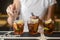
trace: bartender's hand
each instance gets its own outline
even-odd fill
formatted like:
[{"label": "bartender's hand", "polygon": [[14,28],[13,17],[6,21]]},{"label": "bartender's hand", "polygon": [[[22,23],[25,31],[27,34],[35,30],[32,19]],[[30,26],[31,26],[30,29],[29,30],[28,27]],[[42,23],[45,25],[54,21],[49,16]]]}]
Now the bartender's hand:
[{"label": "bartender's hand", "polygon": [[12,25],[12,24],[15,19],[17,15],[17,11],[15,7],[16,6],[12,4],[8,6],[6,10],[6,11],[8,15],[9,16],[7,20],[10,25]]}]

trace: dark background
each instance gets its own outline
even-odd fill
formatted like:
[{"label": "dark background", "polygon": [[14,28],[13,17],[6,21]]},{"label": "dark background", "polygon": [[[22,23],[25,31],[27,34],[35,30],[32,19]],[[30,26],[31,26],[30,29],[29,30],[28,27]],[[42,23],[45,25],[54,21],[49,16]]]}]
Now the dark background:
[{"label": "dark background", "polygon": [[1,13],[5,14],[6,13],[6,9],[8,5],[13,3],[13,0],[0,0],[0,13]]},{"label": "dark background", "polygon": [[[0,23],[1,23],[2,20],[2,24],[0,24],[0,30],[1,31],[9,31],[11,27],[9,25],[7,22],[8,14],[7,16],[6,10],[7,6],[8,6],[13,3],[13,0],[0,0]],[[5,24],[3,23],[6,22]]]},{"label": "dark background", "polygon": [[57,1],[56,10],[55,14],[60,20],[60,0],[55,0]]}]

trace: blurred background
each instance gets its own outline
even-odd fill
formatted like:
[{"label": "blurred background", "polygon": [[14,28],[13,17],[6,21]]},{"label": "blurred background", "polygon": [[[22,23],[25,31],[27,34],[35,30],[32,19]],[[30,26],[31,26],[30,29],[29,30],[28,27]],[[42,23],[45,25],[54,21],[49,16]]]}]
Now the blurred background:
[{"label": "blurred background", "polygon": [[10,26],[9,25],[7,22],[7,18],[8,16],[6,12],[6,10],[7,6],[8,6],[13,3],[13,0],[0,0],[0,31],[9,31]]},{"label": "blurred background", "polygon": [[[13,0],[0,0],[0,31],[9,31],[10,26],[9,25],[7,22],[7,18],[8,16],[6,12],[6,9],[8,5],[13,3]],[[55,9],[54,15],[55,21],[55,31],[60,31],[60,0],[56,0],[57,2],[57,4],[55,4],[56,8]]]}]

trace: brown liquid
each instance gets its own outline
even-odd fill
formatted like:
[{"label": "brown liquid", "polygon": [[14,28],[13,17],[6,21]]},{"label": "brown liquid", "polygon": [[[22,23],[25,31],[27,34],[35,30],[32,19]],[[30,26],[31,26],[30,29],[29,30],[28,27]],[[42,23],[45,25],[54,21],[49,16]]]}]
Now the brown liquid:
[{"label": "brown liquid", "polygon": [[54,30],[54,24],[51,23],[47,25],[44,26],[50,29],[48,30],[44,30],[44,33],[47,34],[52,34]]},{"label": "brown liquid", "polygon": [[28,23],[28,27],[30,35],[31,34],[37,34],[37,32],[39,24],[38,23],[32,24],[34,23]]},{"label": "brown liquid", "polygon": [[[13,27],[14,25],[13,30],[14,28],[14,34],[19,35],[23,33],[24,25],[23,23],[23,25],[19,24],[14,24]],[[15,28],[16,26],[17,28],[18,29]]]}]

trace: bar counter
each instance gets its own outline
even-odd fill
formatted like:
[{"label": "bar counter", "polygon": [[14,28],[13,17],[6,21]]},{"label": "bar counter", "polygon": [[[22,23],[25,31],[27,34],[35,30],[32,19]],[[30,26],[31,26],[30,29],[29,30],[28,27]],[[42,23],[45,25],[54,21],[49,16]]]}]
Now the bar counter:
[{"label": "bar counter", "polygon": [[[37,35],[32,35],[27,32],[22,33],[24,34],[18,35],[14,35],[14,32],[12,31],[0,31],[0,40],[40,40],[41,37],[40,33],[36,34]],[[55,32],[51,35],[49,35],[45,34],[45,38],[48,40],[60,40],[60,32]]]}]

